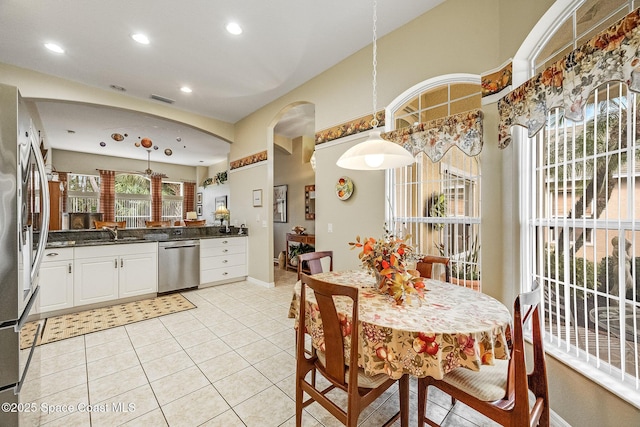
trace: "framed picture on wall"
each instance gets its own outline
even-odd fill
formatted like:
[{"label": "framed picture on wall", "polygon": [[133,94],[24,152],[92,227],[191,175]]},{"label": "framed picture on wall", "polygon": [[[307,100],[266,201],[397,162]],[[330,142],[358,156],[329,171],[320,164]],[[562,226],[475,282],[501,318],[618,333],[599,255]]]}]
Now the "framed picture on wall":
[{"label": "framed picture on wall", "polygon": [[201,205],[203,201],[203,193],[201,192],[197,192],[196,197],[196,203],[199,205]]},{"label": "framed picture on wall", "polygon": [[287,195],[288,185],[277,185],[279,186],[274,186],[273,211],[274,222],[287,223]]},{"label": "framed picture on wall", "polygon": [[198,217],[201,217],[202,215],[202,205],[200,204],[196,206],[196,212]]},{"label": "framed picture on wall", "polygon": [[224,196],[220,196],[215,198],[215,205],[216,211],[219,207],[223,206],[221,207],[227,208],[227,197],[225,194]]},{"label": "framed picture on wall", "polygon": [[253,190],[253,207],[261,207],[262,205],[262,189],[255,189],[257,190]]}]

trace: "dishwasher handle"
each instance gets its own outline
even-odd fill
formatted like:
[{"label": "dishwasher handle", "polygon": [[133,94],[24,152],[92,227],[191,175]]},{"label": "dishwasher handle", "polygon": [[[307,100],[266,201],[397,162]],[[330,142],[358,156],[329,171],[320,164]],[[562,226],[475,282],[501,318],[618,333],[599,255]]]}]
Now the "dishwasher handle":
[{"label": "dishwasher handle", "polygon": [[162,248],[166,250],[171,249],[177,249],[188,248],[197,247],[198,245],[193,244],[193,245],[176,246],[172,246],[164,247]]}]

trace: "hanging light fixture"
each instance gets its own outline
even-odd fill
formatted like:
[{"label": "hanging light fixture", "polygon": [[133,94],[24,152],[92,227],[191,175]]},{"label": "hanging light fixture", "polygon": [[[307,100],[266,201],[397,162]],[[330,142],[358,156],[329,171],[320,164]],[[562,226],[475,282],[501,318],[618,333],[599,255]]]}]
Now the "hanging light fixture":
[{"label": "hanging light fixture", "polygon": [[362,170],[382,170],[407,166],[415,161],[411,153],[398,144],[382,139],[380,135],[381,132],[377,129],[379,122],[376,117],[377,109],[377,30],[376,26],[377,20],[377,1],[373,0],[373,7],[373,118],[371,122],[372,129],[367,140],[356,145],[347,150],[338,160],[336,164],[340,167],[347,169]]}]

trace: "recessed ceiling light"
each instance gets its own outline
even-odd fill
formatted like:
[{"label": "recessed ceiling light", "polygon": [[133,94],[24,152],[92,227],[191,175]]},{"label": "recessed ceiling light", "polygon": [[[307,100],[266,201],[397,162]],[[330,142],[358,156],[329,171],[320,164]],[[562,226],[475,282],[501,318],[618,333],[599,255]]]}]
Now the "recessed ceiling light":
[{"label": "recessed ceiling light", "polygon": [[227,24],[226,29],[228,32],[234,35],[238,35],[242,33],[242,29],[239,24],[238,24],[234,22],[231,22]]},{"label": "recessed ceiling light", "polygon": [[149,38],[145,35],[140,33],[136,33],[136,34],[131,35],[132,39],[141,44],[149,44],[150,42]]},{"label": "recessed ceiling light", "polygon": [[56,53],[60,53],[61,54],[65,52],[65,50],[57,44],[53,43],[45,43],[44,46],[51,51]]},{"label": "recessed ceiling light", "polygon": [[192,93],[192,89],[186,86],[184,86],[180,88],[181,91],[185,93]]}]

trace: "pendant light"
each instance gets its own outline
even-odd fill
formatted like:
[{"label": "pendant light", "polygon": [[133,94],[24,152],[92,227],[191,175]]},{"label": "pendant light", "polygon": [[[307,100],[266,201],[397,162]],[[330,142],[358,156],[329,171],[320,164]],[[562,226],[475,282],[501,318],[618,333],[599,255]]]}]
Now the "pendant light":
[{"label": "pendant light", "polygon": [[401,167],[406,166],[414,162],[414,159],[410,152],[398,144],[382,139],[380,135],[381,132],[376,129],[379,123],[376,117],[377,107],[377,35],[377,30],[376,26],[377,20],[377,4],[375,0],[373,2],[373,118],[371,122],[372,129],[367,140],[356,145],[349,149],[340,157],[336,163],[338,166],[346,169],[363,170],[381,170]]}]

